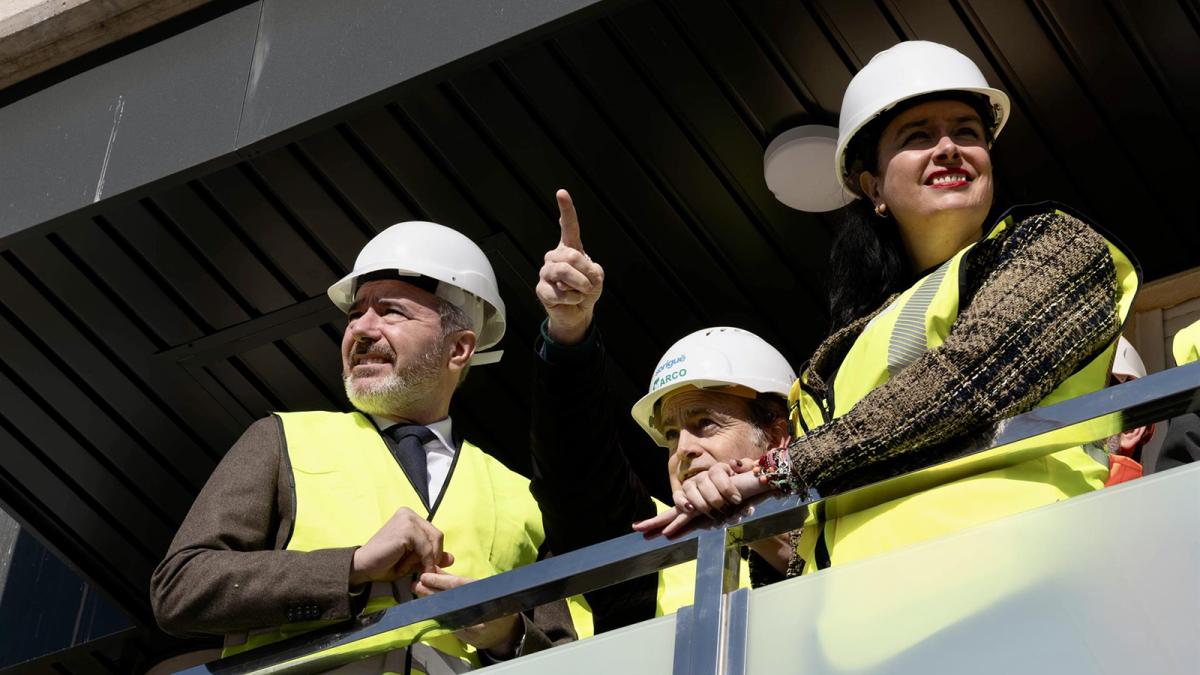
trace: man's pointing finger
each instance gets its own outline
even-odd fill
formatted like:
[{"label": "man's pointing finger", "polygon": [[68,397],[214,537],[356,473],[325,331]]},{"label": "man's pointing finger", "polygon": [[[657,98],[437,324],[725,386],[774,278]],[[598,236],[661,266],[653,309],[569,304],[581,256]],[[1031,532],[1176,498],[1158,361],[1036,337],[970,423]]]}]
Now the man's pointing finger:
[{"label": "man's pointing finger", "polygon": [[580,229],[576,212],[571,197],[565,189],[561,189],[556,192],[556,198],[560,212],[560,223],[561,231],[560,242],[566,246],[583,252],[583,247],[580,234]]}]

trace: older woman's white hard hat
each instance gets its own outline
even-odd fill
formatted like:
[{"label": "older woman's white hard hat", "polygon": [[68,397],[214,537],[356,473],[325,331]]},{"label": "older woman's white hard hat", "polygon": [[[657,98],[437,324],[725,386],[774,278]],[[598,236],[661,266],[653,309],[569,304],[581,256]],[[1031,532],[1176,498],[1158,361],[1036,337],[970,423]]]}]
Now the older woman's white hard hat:
[{"label": "older woman's white hard hat", "polygon": [[434,294],[459,308],[470,318],[477,337],[476,353],[471,363],[477,365],[498,361],[501,352],[479,353],[499,342],[505,331],[505,307],[499,293],[494,271],[483,251],[465,235],[445,226],[426,221],[409,221],[392,225],[372,238],[359,253],[352,272],[328,288],[328,295],[334,304],[347,313],[354,302],[359,277],[376,272],[391,271],[400,276],[423,276],[439,281]]},{"label": "older woman's white hard hat", "polygon": [[1011,106],[1008,96],[1003,92],[990,86],[975,63],[953,48],[929,41],[906,41],[880,52],[851,80],[844,95],[839,120],[839,132],[835,155],[835,174],[850,191],[857,192],[858,188],[847,174],[849,169],[846,154],[851,141],[871,121],[906,100],[937,92],[963,92],[977,94],[986,99],[993,109],[995,124],[991,131],[993,138],[999,134],[1009,116]]},{"label": "older woman's white hard hat", "polygon": [[795,372],[782,354],[763,339],[748,331],[731,327],[712,327],[689,334],[670,347],[659,361],[651,378],[648,393],[635,403],[630,412],[635,420],[658,445],[666,447],[667,441],[655,426],[654,416],[658,403],[669,394],[688,385],[701,389],[735,386],[746,387],[760,394],[775,394],[786,398],[795,379]]}]

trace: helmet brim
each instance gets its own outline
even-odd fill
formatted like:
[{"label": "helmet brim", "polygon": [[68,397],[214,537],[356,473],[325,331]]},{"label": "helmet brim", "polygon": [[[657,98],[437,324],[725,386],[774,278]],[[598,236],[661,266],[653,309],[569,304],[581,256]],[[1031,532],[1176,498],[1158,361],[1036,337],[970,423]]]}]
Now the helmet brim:
[{"label": "helmet brim", "polygon": [[1011,111],[1011,101],[1003,91],[989,87],[957,87],[953,88],[936,87],[925,90],[914,91],[892,101],[870,115],[858,121],[848,132],[840,133],[835,155],[835,174],[840,183],[853,194],[861,197],[860,189],[848,172],[846,153],[856,137],[868,126],[880,117],[914,99],[928,96],[932,94],[960,92],[979,95],[986,99],[994,112],[995,120],[991,133],[993,139],[997,138],[1008,121]]}]

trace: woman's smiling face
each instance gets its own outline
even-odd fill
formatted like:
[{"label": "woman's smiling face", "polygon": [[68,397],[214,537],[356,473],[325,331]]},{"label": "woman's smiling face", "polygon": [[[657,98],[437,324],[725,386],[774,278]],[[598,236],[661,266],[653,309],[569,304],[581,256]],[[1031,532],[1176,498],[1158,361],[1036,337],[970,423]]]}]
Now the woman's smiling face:
[{"label": "woman's smiling face", "polygon": [[[940,242],[934,249],[951,248],[950,254],[977,238],[992,202],[993,186],[989,146],[983,122],[973,107],[961,101],[949,99],[922,103],[900,113],[884,127],[878,146],[878,176],[865,172],[859,177],[863,192],[877,204],[885,204],[888,215],[895,218],[911,255],[927,246],[933,238]],[[926,262],[915,256],[918,270]]]}]

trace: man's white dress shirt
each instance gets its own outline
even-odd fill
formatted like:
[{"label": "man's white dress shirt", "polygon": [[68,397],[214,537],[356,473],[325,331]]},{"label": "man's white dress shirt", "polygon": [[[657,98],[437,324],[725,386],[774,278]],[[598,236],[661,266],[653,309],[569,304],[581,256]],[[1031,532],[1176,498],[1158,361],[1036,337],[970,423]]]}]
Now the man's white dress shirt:
[{"label": "man's white dress shirt", "polygon": [[[428,493],[431,506],[437,502],[446,481],[456,453],[456,447],[452,441],[452,419],[448,417],[426,426],[433,432],[435,439],[423,445],[426,453],[428,480]],[[373,420],[381,432],[399,423],[382,417],[371,415]]]}]

